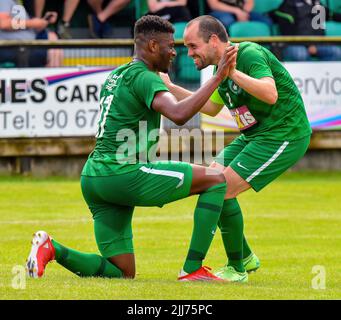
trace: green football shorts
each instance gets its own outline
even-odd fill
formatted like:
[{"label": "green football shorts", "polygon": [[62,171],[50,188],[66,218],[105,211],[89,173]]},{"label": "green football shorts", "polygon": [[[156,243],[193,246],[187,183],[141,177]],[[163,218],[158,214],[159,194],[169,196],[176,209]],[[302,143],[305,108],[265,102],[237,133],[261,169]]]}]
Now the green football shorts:
[{"label": "green football shorts", "polygon": [[241,135],[219,153],[215,160],[217,163],[221,164],[225,167],[229,166],[245,180],[249,183],[254,190],[258,192],[301,159],[307,150],[310,142],[310,135],[301,139],[293,141],[259,141],[249,140],[243,135]]},{"label": "green football shorts", "polygon": [[163,205],[189,196],[192,183],[192,168],[190,164],[181,162],[165,161],[142,164],[136,165],[136,170],[111,176],[100,176],[96,177],[88,176],[81,176],[81,187],[84,198],[93,216],[95,236],[100,253],[106,258],[121,254],[129,253],[133,253],[132,217],[135,206],[157,206],[162,207]]}]

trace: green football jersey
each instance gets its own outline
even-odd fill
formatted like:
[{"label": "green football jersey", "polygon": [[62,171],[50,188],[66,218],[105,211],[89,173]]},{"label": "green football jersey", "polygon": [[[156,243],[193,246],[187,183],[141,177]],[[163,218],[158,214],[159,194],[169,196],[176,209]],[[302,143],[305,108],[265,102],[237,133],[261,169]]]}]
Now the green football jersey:
[{"label": "green football jersey", "polygon": [[136,169],[136,164],[142,164],[150,161],[152,156],[156,154],[157,145],[160,126],[160,113],[154,111],[151,107],[155,94],[160,91],[169,91],[157,73],[151,72],[143,62],[139,61],[133,61],[114,70],[107,78],[102,88],[100,95],[100,115],[98,123],[97,138],[94,151],[90,154],[81,174],[87,176],[104,176],[128,172]]},{"label": "green football jersey", "polygon": [[261,101],[248,93],[234,83],[231,79],[227,78],[221,83],[209,100],[219,104],[225,104],[230,111],[236,122],[240,131],[248,138],[260,140],[262,139],[287,141],[299,139],[305,136],[310,135],[312,131],[309,123],[302,98],[298,89],[292,78],[288,72],[276,57],[267,49],[255,43],[249,42],[241,42],[239,46],[236,69],[248,75],[253,78],[259,79],[265,77],[270,77],[274,79],[278,93],[278,100],[273,106]]}]

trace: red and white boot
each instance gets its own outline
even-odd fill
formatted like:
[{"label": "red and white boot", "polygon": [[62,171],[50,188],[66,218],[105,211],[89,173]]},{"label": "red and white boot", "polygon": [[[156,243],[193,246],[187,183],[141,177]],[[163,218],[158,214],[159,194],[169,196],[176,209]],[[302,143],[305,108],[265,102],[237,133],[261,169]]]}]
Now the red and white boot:
[{"label": "red and white boot", "polygon": [[55,259],[55,249],[52,244],[50,236],[44,231],[38,231],[33,235],[31,251],[27,260],[26,261],[26,272],[28,277],[37,278],[43,276],[45,268],[47,263]]},{"label": "red and white boot", "polygon": [[178,278],[179,281],[220,281],[218,282],[224,281],[224,280],[215,275],[210,272],[212,269],[206,266],[203,266],[194,272],[188,274],[182,270],[179,275]]}]

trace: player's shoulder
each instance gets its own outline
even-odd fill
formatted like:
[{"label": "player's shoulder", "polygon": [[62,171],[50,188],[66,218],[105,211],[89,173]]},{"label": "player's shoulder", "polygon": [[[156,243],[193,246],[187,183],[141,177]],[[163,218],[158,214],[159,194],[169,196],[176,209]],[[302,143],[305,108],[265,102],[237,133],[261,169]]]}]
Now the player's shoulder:
[{"label": "player's shoulder", "polygon": [[158,74],[153,71],[150,70],[143,62],[139,61],[137,61],[130,66],[130,73],[137,79],[144,81],[151,82],[156,79],[160,78]]},{"label": "player's shoulder", "polygon": [[239,44],[238,51],[239,55],[247,56],[252,55],[256,55],[262,52],[263,52],[263,47],[260,45],[254,42],[244,41],[246,42],[240,42]]},{"label": "player's shoulder", "polygon": [[146,66],[142,63],[138,63],[133,61],[130,62],[120,66],[114,70],[113,70],[112,74],[122,74],[131,75],[138,74],[144,72],[148,70]]},{"label": "player's shoulder", "polygon": [[111,79],[122,79],[126,86],[127,85],[132,85],[136,80],[140,80],[145,81],[146,77],[148,80],[153,73],[153,72],[149,70],[145,64],[141,62],[135,62],[133,61],[126,64],[120,66],[111,72],[107,80],[112,81]]}]

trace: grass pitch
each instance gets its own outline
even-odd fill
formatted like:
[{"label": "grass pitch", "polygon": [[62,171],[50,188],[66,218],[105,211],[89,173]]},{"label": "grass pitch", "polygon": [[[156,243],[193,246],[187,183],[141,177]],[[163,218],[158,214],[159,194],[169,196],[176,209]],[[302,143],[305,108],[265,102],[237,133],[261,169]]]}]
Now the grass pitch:
[{"label": "grass pitch", "polygon": [[[67,246],[78,250],[97,253],[91,216],[82,198],[78,180],[71,180],[60,178],[43,179],[0,177],[0,299],[223,299],[341,299],[341,218],[340,213],[341,173],[290,173],[283,176],[259,193],[248,191],[240,196],[239,200],[244,213],[245,231],[248,241],[261,260],[261,267],[256,273],[249,275],[249,284],[177,283],[176,278],[185,258],[191,235],[193,211],[197,197],[192,197],[167,205],[162,208],[139,208],[135,210],[133,222],[137,269],[137,276],[135,280],[80,278],[66,270],[55,262],[48,265],[45,276],[40,279],[27,279],[21,283],[23,289],[16,289],[17,277],[13,272],[13,266],[23,265],[29,252],[32,233],[38,230],[46,230],[57,240]],[[225,255],[218,231],[204,264],[217,268],[225,263]],[[316,289],[324,283],[313,277],[323,275],[315,272],[314,266],[322,266],[325,271],[325,289]]]}]

